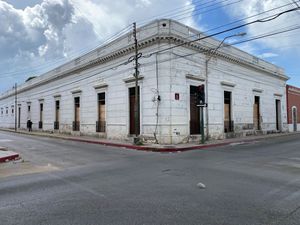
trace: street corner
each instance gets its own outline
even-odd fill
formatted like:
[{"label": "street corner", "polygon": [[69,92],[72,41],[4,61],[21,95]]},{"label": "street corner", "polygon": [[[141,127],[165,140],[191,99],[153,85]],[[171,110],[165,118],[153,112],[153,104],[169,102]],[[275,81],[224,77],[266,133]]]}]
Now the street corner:
[{"label": "street corner", "polygon": [[20,155],[18,153],[11,151],[10,151],[3,147],[0,147],[0,163],[8,162],[9,161],[16,160],[20,158]]}]

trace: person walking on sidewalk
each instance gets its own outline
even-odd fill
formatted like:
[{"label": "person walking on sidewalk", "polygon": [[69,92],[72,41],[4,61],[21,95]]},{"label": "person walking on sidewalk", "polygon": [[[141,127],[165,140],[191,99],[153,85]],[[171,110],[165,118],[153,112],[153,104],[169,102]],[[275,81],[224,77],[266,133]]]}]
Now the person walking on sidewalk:
[{"label": "person walking on sidewalk", "polygon": [[33,131],[32,130],[32,124],[33,124],[31,120],[28,120],[27,123],[27,127],[29,132]]}]

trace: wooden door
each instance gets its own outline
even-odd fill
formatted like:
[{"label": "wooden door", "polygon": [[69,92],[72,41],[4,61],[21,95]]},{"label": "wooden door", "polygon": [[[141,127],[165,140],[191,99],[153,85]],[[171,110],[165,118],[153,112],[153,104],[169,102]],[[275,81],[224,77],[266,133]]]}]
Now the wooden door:
[{"label": "wooden door", "polygon": [[[129,121],[130,128],[129,130],[130,134],[134,134],[136,133],[135,126],[135,87],[131,88],[129,88]],[[140,134],[140,119],[139,114],[138,112],[138,116],[137,121],[138,119],[137,133]],[[139,112],[139,101],[138,101],[138,105],[137,109]],[[138,98],[139,100],[139,88],[138,90]]]},{"label": "wooden door", "polygon": [[99,93],[98,96],[98,121],[101,122],[105,122],[106,118],[106,112],[105,114],[106,109],[105,104],[105,93]]},{"label": "wooden door", "polygon": [[276,112],[276,128],[277,130],[281,130],[281,105],[280,100],[275,100]]},{"label": "wooden door", "polygon": [[40,106],[40,120],[42,123],[43,119],[43,103],[41,103]]},{"label": "wooden door", "polygon": [[199,134],[201,133],[200,126],[200,109],[197,105],[197,94],[196,96],[198,86],[190,86],[190,133],[191,135],[195,134]]},{"label": "wooden door", "polygon": [[80,99],[81,98],[77,97],[75,99],[75,122],[80,122]]},{"label": "wooden door", "polygon": [[55,121],[58,122],[60,121],[60,112],[59,114],[60,108],[60,102],[58,99],[55,104],[57,105],[55,105],[56,109],[55,116]]},{"label": "wooden door", "polygon": [[253,118],[254,128],[255,130],[259,130],[260,128],[260,119],[259,104],[259,97],[257,96],[255,96],[254,104],[253,109]]},{"label": "wooden door", "polygon": [[225,133],[232,132],[233,130],[233,126],[231,116],[231,92],[225,91],[224,92],[224,131]]}]

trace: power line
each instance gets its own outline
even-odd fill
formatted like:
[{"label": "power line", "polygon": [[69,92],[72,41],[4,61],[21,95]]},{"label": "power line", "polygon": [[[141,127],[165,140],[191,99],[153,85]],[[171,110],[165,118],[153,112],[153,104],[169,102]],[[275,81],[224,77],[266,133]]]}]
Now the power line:
[{"label": "power line", "polygon": [[[227,1],[229,0],[224,0],[215,4],[209,5],[209,7],[219,4],[223,2]],[[61,57],[57,59],[62,59],[57,62],[64,61],[65,61],[65,57]],[[108,43],[107,42],[112,40],[112,38],[108,38],[104,43]],[[35,70],[31,70],[28,72],[35,72],[36,70],[36,69]],[[122,31],[120,31],[121,35],[117,36],[119,37],[123,34],[125,34],[123,33],[125,32],[121,33]],[[75,8],[79,10],[80,10],[79,8],[74,5]],[[129,26],[123,29],[123,30],[127,29],[128,32],[128,28]],[[199,4],[201,5],[205,5],[208,3],[203,3],[205,4]],[[99,45],[95,47],[91,47],[93,48],[95,48],[99,47]],[[204,11],[203,13],[208,12],[208,11]],[[89,51],[91,51],[91,49],[86,50]],[[19,72],[22,73],[26,71],[24,71]],[[206,8],[208,7],[204,7],[201,9]],[[82,12],[80,11],[83,16],[84,16]],[[213,8],[212,11],[213,10],[217,8]],[[85,49],[82,50],[85,51]],[[81,52],[82,51],[78,52],[81,53]],[[45,64],[46,63],[42,64],[45,65]],[[213,2],[215,1],[210,1]],[[211,11],[210,9],[209,12],[210,11]],[[170,15],[172,15],[171,13]],[[52,62],[51,64],[53,64]]]},{"label": "power line", "polygon": [[[52,67],[52,65],[57,66],[57,63],[63,62],[67,62],[65,61],[69,60],[63,57],[61,58],[59,58],[53,62],[44,63],[35,67],[34,69],[30,70],[25,70],[14,72],[12,72],[2,73],[0,78],[8,77],[12,77],[14,75],[18,75],[21,73],[29,73],[34,72],[38,69],[35,68],[44,68]],[[97,46],[96,49],[93,48],[93,50],[95,50],[105,45],[109,41],[113,41],[120,37],[122,35],[126,33],[127,33],[129,26],[116,33],[110,37],[100,45]],[[81,57],[87,54],[91,53],[91,50],[86,50],[83,52],[78,52],[80,54],[80,58]],[[78,56],[77,52],[74,52],[74,53],[69,55],[73,56],[74,54],[73,60],[77,58],[78,58]],[[10,75],[8,76],[2,76],[4,75]],[[45,65],[49,65],[47,66],[45,67]],[[70,62],[72,59],[71,57]],[[60,66],[62,66],[61,64]]]},{"label": "power line", "polygon": [[[249,38],[249,39],[238,42],[233,43],[229,46],[234,45],[239,45],[237,44],[253,41],[259,39],[276,35],[282,33],[284,33],[298,29],[300,29],[300,25],[298,26],[289,28],[289,29],[284,30],[266,34],[263,34],[256,37],[256,36]],[[115,69],[121,66],[126,65],[135,59],[133,58],[129,58],[128,60],[122,63],[121,63],[114,67],[110,67],[99,72],[99,71],[88,76],[84,76],[84,77],[69,83],[67,85],[70,85],[85,80],[103,73],[113,69]],[[57,90],[59,88],[67,86],[63,83],[62,85],[50,88],[49,89],[34,93],[34,95],[41,95],[42,93],[46,93],[53,90]],[[184,55],[179,55],[175,53],[176,57],[175,59],[182,58],[186,58],[186,57],[207,52],[204,50],[200,51],[195,52],[197,53],[192,53]],[[144,64],[141,65],[143,66],[152,66],[155,62],[156,61],[152,61]],[[161,63],[169,61],[174,60],[174,58],[171,58],[160,61],[159,63]],[[136,67],[131,67],[126,69],[126,71],[129,71]],[[54,94],[50,94],[48,95],[43,95],[43,97],[51,96]],[[74,89],[73,87],[65,90],[64,91],[72,90]],[[227,55],[234,56],[233,54],[226,53],[229,54]],[[116,74],[116,75],[120,74],[119,70]],[[224,48],[228,46],[223,46],[220,48]],[[240,55],[239,58],[243,59]],[[95,69],[93,70],[95,71],[99,68]],[[246,60],[248,59],[244,58]],[[159,53],[154,53],[157,54]],[[91,82],[92,83],[95,81]]]},{"label": "power line", "polygon": [[[42,63],[44,64],[35,67],[35,69],[31,70],[24,70],[17,72],[9,72],[1,74],[3,75],[19,75],[20,73],[24,73],[37,72],[37,68],[41,68],[40,71],[49,67],[50,69],[54,64],[54,67],[58,65],[56,64],[62,62],[67,62],[65,61],[69,60],[63,57],[58,60],[54,62],[46,63]],[[121,36],[127,31],[128,31],[129,26],[128,26],[122,30],[116,34],[115,34],[111,37],[107,39],[104,43],[106,43],[109,41],[113,40],[114,36],[116,38]],[[290,4],[285,5],[257,14],[253,16],[247,17],[250,18],[268,12],[278,9],[285,6],[293,4],[294,3],[290,3]],[[244,18],[241,20],[239,20],[235,22],[229,23],[232,24],[244,20],[248,18]],[[204,33],[212,30],[217,29],[215,28],[209,30],[204,32]],[[97,48],[104,45],[102,44],[97,46],[95,47]],[[226,26],[226,24],[218,27],[217,28],[218,28]],[[80,54],[81,54],[81,52],[85,51],[85,49],[82,51],[77,52]],[[92,50],[88,48],[87,52]],[[75,51],[73,55],[77,55]],[[215,1],[211,1],[207,3],[210,3]],[[147,28],[145,29],[150,29],[151,27]],[[50,65],[46,67],[45,66],[45,65]],[[199,4],[202,5],[206,5],[204,4]],[[79,56],[74,57],[75,58]],[[4,78],[4,76],[1,77]]]},{"label": "power line", "polygon": [[184,42],[180,44],[173,46],[151,53],[152,54],[162,52],[185,45],[198,41],[212,37],[225,33],[251,25],[257,23],[263,23],[268,22],[277,18],[284,14],[298,10],[300,9],[298,8],[292,8],[294,9],[287,10],[279,13],[275,15],[269,16],[265,18],[256,20],[246,23],[221,31],[217,32],[213,34],[209,35],[189,41]]},{"label": "power line", "polygon": [[[32,72],[36,71],[36,69],[32,70],[26,71],[23,71],[10,73],[10,72],[2,74],[3,75],[15,74],[18,75],[19,73]],[[291,5],[289,4],[279,7],[266,11],[262,13],[256,14],[255,16],[268,12],[273,11],[271,10],[280,9],[278,8],[284,7],[288,5]],[[122,31],[118,32],[119,36],[116,37],[118,37],[124,34],[127,30],[126,29],[128,28],[124,28],[122,34]],[[46,65],[44,64],[40,66],[38,66],[38,68],[42,67],[46,68],[48,67],[43,67]],[[53,62],[49,65],[55,65],[56,61],[54,64]],[[216,35],[214,33],[213,35],[209,35],[209,37],[212,36]],[[236,22],[229,23],[232,24],[238,22],[237,20]],[[61,60],[63,61],[65,60],[63,59]],[[60,60],[58,61],[56,62],[60,62]],[[116,36],[115,34],[113,37]],[[110,40],[110,39],[111,38],[107,39]],[[276,18],[271,18],[274,19]],[[268,21],[263,21],[266,22]],[[224,26],[226,25],[221,25]],[[198,40],[193,40],[196,41]],[[253,17],[252,15],[251,17]],[[248,18],[250,18],[249,16]],[[239,21],[241,21],[240,19]],[[148,29],[147,27],[146,29]],[[102,46],[101,44],[100,46]],[[47,63],[46,64],[47,66]]]},{"label": "power line", "polygon": [[165,11],[164,13],[154,16],[156,17],[151,17],[140,21],[139,24],[141,26],[146,24],[150,22],[148,21],[153,21],[153,19],[169,17],[174,15],[175,14],[179,12],[185,12],[183,11],[194,9],[196,7],[198,7],[206,5],[211,3],[214,2],[218,1],[219,0],[214,0],[208,1],[204,3],[200,4],[197,3],[202,2],[204,1],[202,0],[196,0],[198,1],[193,1],[193,4],[186,6],[187,5],[183,5],[177,8],[175,8],[172,10]]},{"label": "power line", "polygon": [[[209,5],[208,6],[207,4],[211,2],[208,2],[201,4],[198,5],[194,3],[194,5],[189,9],[184,9],[176,13],[172,13],[161,16],[154,17],[154,19],[157,18],[166,17],[174,19],[179,21],[186,18],[205,13],[210,12],[223,7],[243,1],[244,0],[240,0],[233,2],[232,2],[226,5],[221,5],[222,6],[212,8],[212,5],[213,6],[219,5],[228,1],[232,1],[230,0],[223,0],[216,3]],[[178,16],[188,15],[186,14],[191,14],[192,12],[192,15],[185,17],[181,17],[181,18]],[[148,21],[141,24],[138,24],[141,26],[149,22],[150,21]],[[202,12],[200,12],[201,10],[211,8]],[[204,6],[202,7],[200,9],[200,6]],[[151,21],[153,20],[152,18]],[[214,2],[213,0],[212,2]],[[199,13],[196,13],[197,12]]]}]

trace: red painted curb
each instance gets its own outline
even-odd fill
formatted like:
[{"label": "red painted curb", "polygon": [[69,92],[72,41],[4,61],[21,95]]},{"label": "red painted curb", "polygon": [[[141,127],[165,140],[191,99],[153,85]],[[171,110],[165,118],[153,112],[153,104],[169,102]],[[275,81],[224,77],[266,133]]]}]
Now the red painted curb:
[{"label": "red painted curb", "polygon": [[16,155],[12,155],[0,158],[0,163],[2,163],[8,161],[14,160],[19,157],[19,154],[14,154]]},{"label": "red painted curb", "polygon": [[[83,139],[69,138],[64,137],[63,139],[68,140],[86,143],[104,145],[108,146],[125,148],[143,151],[159,152],[164,153],[181,152],[193,150],[205,149],[215,147],[225,146],[234,143],[238,143],[235,141],[231,142],[219,143],[203,145],[192,146],[188,147],[183,147],[175,148],[177,147],[171,148],[161,148],[146,146],[136,146],[128,144],[123,144],[115,143],[105,142],[90,140]],[[246,142],[251,142],[252,140],[250,141],[243,141]]]},{"label": "red painted curb", "polygon": [[[94,144],[102,145],[107,146],[124,148],[137,150],[142,151],[148,151],[162,153],[168,153],[183,152],[193,150],[198,150],[224,146],[229,145],[235,143],[249,143],[263,139],[264,138],[257,138],[249,140],[237,140],[219,143],[200,145],[185,147],[173,147],[175,148],[166,147],[158,148],[160,147],[142,146],[134,146],[136,145],[118,143],[106,142],[95,140],[81,139],[72,137],[54,136],[41,135],[32,133],[27,133],[19,132],[17,133],[28,135],[34,135],[42,137],[55,138],[65,140],[80,142]],[[12,132],[14,131],[10,131],[8,132]]]}]

